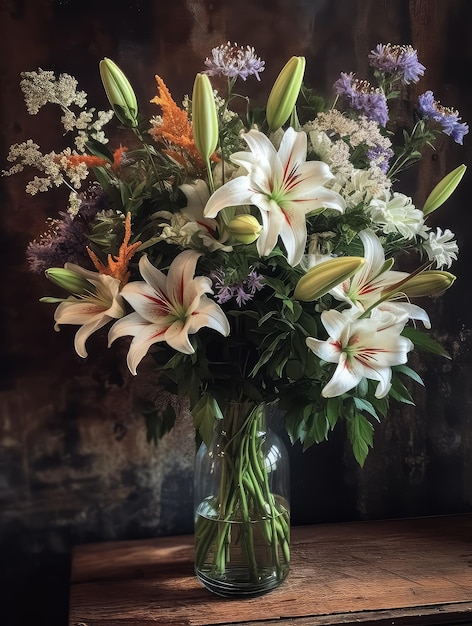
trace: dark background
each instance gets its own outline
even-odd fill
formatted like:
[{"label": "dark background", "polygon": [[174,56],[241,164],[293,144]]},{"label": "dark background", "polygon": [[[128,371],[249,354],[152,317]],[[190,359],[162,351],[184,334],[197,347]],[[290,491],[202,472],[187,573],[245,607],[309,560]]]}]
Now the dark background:
[{"label": "dark background", "polygon": [[[153,390],[151,375],[131,381],[121,353],[103,350],[103,336],[89,340],[89,358],[83,362],[73,351],[73,329],[53,331],[52,308],[37,301],[49,291],[46,279],[29,273],[25,260],[26,243],[43,233],[45,219],[63,209],[68,195],[61,190],[32,197],[23,193],[28,176],[0,179],[1,286],[0,485],[0,624],[66,625],[71,547],[81,543],[192,532],[192,482],[193,430],[184,407],[175,430],[155,448],[146,444],[142,418],[132,411],[132,397]],[[76,0],[5,0],[0,3],[0,169],[8,167],[5,158],[10,144],[32,138],[46,151],[61,148],[61,130],[55,110],[46,108],[37,116],[28,116],[19,87],[19,72],[40,68],[73,74],[89,96],[89,107],[109,108],[98,75],[98,61],[106,55],[116,61],[131,79],[144,114],[159,112],[147,102],[156,94],[154,74],[162,75],[177,103],[189,91],[211,48],[229,40],[252,45],[267,64],[260,84],[249,78],[243,90],[262,105],[279,70],[292,54],[307,56],[306,81],[326,94],[341,70],[367,76],[367,53],[378,43],[412,43],[428,71],[419,86],[411,86],[404,95],[410,99],[430,88],[441,102],[458,108],[464,120],[472,123],[471,87],[472,55],[470,32],[472,5],[468,0],[191,0],[123,2]],[[457,236],[461,258],[452,268],[459,280],[445,296],[425,303],[433,324],[433,334],[453,356],[452,360],[414,355],[410,364],[423,376],[426,388],[415,387],[416,407],[393,406],[388,418],[376,428],[375,445],[362,471],[355,465],[341,429],[328,442],[302,453],[296,445],[292,450],[292,523],[301,524],[456,513],[472,511],[471,316],[470,294],[472,169],[468,171],[458,191],[434,216],[432,224],[451,229]],[[444,138],[405,179],[403,189],[420,204],[435,183],[458,164],[471,162],[471,137],[467,135],[463,148]]]}]

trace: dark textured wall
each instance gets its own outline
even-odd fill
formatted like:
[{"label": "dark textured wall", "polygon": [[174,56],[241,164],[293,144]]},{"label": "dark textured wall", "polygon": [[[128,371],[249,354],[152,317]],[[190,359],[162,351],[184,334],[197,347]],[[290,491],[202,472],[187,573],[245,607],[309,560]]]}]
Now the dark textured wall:
[{"label": "dark textured wall", "polygon": [[[32,198],[24,194],[25,176],[0,180],[2,280],[1,292],[0,481],[0,624],[66,624],[70,549],[76,543],[192,532],[192,477],[193,431],[184,406],[176,429],[155,448],[146,444],[141,416],[132,413],[132,396],[157,393],[150,376],[131,381],[120,353],[102,350],[103,336],[90,339],[90,357],[84,362],[72,352],[73,329],[53,332],[52,308],[37,302],[47,291],[46,280],[28,273],[24,253],[27,243],[43,231],[45,217],[62,209],[66,195],[59,191]],[[254,45],[266,64],[262,89],[254,80],[245,84],[248,94],[263,101],[282,64],[294,53],[307,56],[307,81],[327,92],[340,71],[367,72],[366,53],[379,42],[412,43],[428,70],[420,90],[433,89],[440,101],[456,106],[468,122],[472,122],[471,77],[472,48],[468,29],[472,16],[472,3],[464,0],[192,0],[119,2],[79,0],[4,0],[0,5],[0,169],[10,144],[32,137],[46,150],[57,148],[58,128],[53,113],[31,118],[26,112],[19,87],[19,72],[40,67],[76,75],[92,106],[107,108],[98,73],[98,61],[106,55],[116,60],[131,77],[143,109],[155,93],[154,73],[163,76],[177,101],[192,88],[193,79],[212,47],[228,40]],[[453,360],[416,356],[414,362],[427,387],[415,389],[416,407],[394,406],[387,420],[376,429],[375,446],[361,472],[355,464],[339,430],[330,441],[302,454],[296,446],[292,451],[293,523],[306,523],[472,511],[471,308],[468,298],[470,284],[472,167],[457,193],[433,218],[456,233],[462,256],[453,269],[460,279],[445,297],[425,303],[433,321],[433,333],[451,353]],[[470,136],[466,136],[464,148],[445,141],[404,181],[419,202],[443,175],[461,162],[472,164]]]}]

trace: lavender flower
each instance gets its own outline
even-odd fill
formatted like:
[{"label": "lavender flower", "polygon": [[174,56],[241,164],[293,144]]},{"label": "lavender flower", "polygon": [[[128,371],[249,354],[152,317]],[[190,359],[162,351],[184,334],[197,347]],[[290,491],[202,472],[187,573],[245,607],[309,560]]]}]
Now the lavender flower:
[{"label": "lavender flower", "polygon": [[341,77],[334,83],[334,89],[337,95],[346,98],[351,108],[362,112],[367,118],[376,122],[385,127],[389,118],[386,98],[384,94],[381,90],[373,88],[367,81],[362,81],[355,79],[353,74],[341,73]]},{"label": "lavender flower", "polygon": [[86,251],[86,247],[90,242],[87,236],[90,232],[90,223],[95,217],[98,212],[104,208],[104,196],[98,195],[88,200],[82,200],[79,210],[74,217],[69,213],[60,212],[60,218],[49,220],[50,228],[36,240],[29,243],[26,251],[26,255],[30,270],[35,273],[42,273],[51,267],[62,267],[67,261],[85,267],[90,266],[90,259]]},{"label": "lavender flower", "polygon": [[205,65],[209,68],[205,71],[209,76],[217,75],[221,75],[236,79],[238,77],[245,81],[249,75],[255,75],[258,81],[260,80],[259,73],[265,69],[265,62],[256,56],[254,47],[248,46],[245,48],[229,42],[212,49],[212,58],[205,59]]},{"label": "lavender flower", "polygon": [[367,157],[372,165],[376,165],[385,174],[387,173],[389,166],[390,159],[394,156],[393,150],[389,147],[385,147],[378,145],[367,150]]},{"label": "lavender flower", "polygon": [[416,83],[424,73],[426,68],[418,61],[417,51],[408,45],[378,44],[375,49],[371,51],[368,57],[371,66],[378,70],[396,75],[403,83],[407,84],[412,82]]},{"label": "lavender flower", "polygon": [[254,297],[255,293],[264,287],[264,282],[263,277],[252,268],[248,274],[247,278],[230,284],[225,284],[226,276],[224,270],[214,270],[209,274],[214,286],[216,300],[218,304],[223,304],[234,298],[240,308]]},{"label": "lavender flower", "polygon": [[462,145],[463,141],[463,136],[469,132],[469,127],[466,123],[460,122],[461,118],[457,110],[441,106],[434,98],[433,91],[428,91],[418,97],[418,110],[421,117],[426,120],[431,119],[436,122],[441,126],[444,133],[452,137],[455,142]]}]

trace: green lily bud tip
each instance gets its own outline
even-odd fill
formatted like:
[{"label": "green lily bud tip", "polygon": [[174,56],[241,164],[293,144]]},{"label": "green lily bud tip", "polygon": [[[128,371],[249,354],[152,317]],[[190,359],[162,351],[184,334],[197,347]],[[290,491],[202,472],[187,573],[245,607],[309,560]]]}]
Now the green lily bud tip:
[{"label": "green lily bud tip", "polygon": [[202,73],[198,73],[195,78],[192,97],[192,127],[194,140],[197,150],[202,158],[207,161],[214,152],[217,146],[218,140],[218,121],[215,101],[212,87],[209,79],[207,75]]},{"label": "green lily bud tip", "polygon": [[125,75],[119,67],[110,58],[104,58],[99,64],[100,75],[108,99],[115,114],[122,123],[128,126],[137,127],[138,103],[134,91]]},{"label": "green lily bud tip", "polygon": [[426,200],[423,209],[423,214],[427,215],[429,214],[441,206],[452,194],[461,180],[467,168],[466,165],[462,164],[456,168],[443,178],[433,189]]},{"label": "green lily bud tip", "polygon": [[294,293],[294,297],[298,300],[306,302],[312,301],[320,298],[336,286],[349,278],[360,269],[361,266],[365,264],[365,258],[361,257],[337,257],[321,263],[309,269],[305,275],[298,281]]},{"label": "green lily bud tip", "polygon": [[50,281],[69,292],[72,294],[80,294],[89,293],[93,287],[91,283],[73,271],[62,268],[51,268],[45,271],[46,276]]},{"label": "green lily bud tip", "polygon": [[266,115],[270,131],[274,131],[281,127],[289,118],[296,104],[302,84],[306,62],[305,57],[293,56],[286,64],[279,74],[272,88],[267,102]]},{"label": "green lily bud tip", "polygon": [[254,216],[249,214],[242,214],[233,218],[228,225],[227,228],[228,233],[237,241],[244,244],[249,244],[254,242],[259,236],[262,230],[262,227]]},{"label": "green lily bud tip", "polygon": [[399,291],[404,295],[410,298],[437,295],[445,291],[452,286],[456,279],[452,273],[440,270],[425,270],[403,283]]}]

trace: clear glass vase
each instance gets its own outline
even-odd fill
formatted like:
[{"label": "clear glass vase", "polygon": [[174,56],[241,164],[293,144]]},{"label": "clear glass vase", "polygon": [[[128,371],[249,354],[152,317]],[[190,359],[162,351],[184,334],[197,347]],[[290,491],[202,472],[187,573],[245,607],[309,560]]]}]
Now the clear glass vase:
[{"label": "clear glass vase", "polygon": [[203,442],[196,455],[195,468],[195,572],[202,584],[216,594],[227,597],[260,595],[279,586],[288,575],[290,556],[289,462],[287,451],[281,439],[266,426],[266,406],[261,404],[228,403],[222,419],[218,420],[211,444],[207,447]]}]

